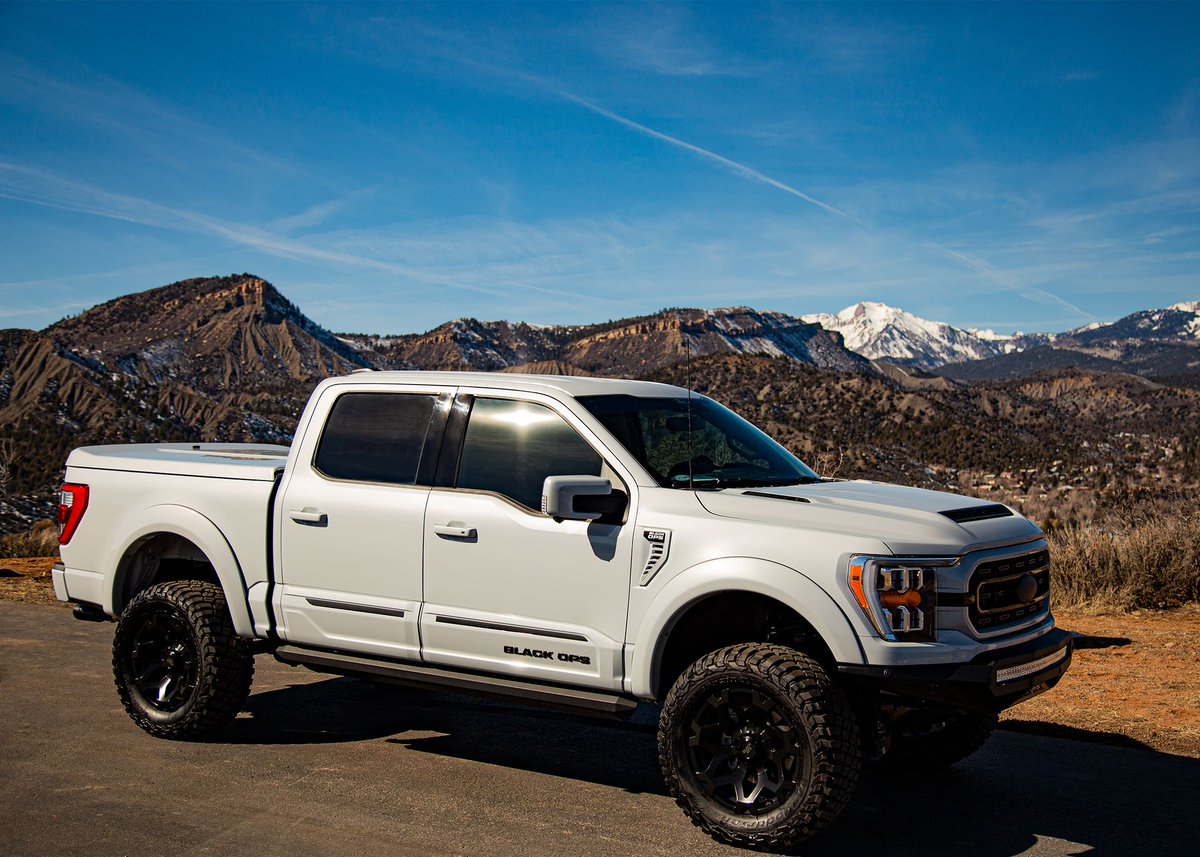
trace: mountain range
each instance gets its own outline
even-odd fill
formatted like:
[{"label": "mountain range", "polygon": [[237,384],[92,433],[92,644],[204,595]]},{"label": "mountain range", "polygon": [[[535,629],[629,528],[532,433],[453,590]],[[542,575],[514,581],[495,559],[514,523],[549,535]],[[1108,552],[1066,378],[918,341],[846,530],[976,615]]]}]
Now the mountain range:
[{"label": "mountain range", "polygon": [[1097,324],[1061,333],[1020,333],[1004,336],[988,330],[961,329],[879,303],[861,302],[836,313],[796,316],[741,307],[708,310],[666,309],[657,314],[594,325],[546,327],[506,321],[486,322],[468,318],[448,322],[426,333],[391,337],[339,334],[340,339],[376,367],[502,370],[537,364],[604,374],[638,375],[671,365],[686,356],[733,354],[784,357],[803,364],[842,371],[872,371],[867,362],[892,375],[889,366],[937,374],[963,381],[1023,377],[1042,368],[1079,368],[1097,371],[1121,371],[1153,377],[1200,375],[1200,302],[1181,303],[1167,309],[1142,311],[1108,324]]},{"label": "mountain range", "polygon": [[[541,326],[519,322],[458,319],[418,335],[333,334],[312,321],[270,284],[250,274],[191,279],[112,300],[41,330],[0,330],[0,435],[15,446],[5,497],[0,489],[0,529],[10,529],[45,514],[67,451],[84,443],[187,439],[287,442],[311,388],[322,378],[360,368],[453,369],[606,375],[686,381],[746,410],[804,454],[818,454],[843,441],[860,474],[934,484],[955,468],[980,466],[1000,451],[1026,463],[1066,455],[1083,440],[1100,445],[1117,423],[1080,403],[1098,399],[1141,420],[1119,426],[1124,431],[1152,422],[1163,447],[1184,442],[1200,419],[1200,393],[1178,387],[1200,386],[1200,304],[1193,302],[1059,334],[1001,336],[987,331],[962,330],[876,303],[860,303],[834,315],[795,316],[746,308],[665,310],[651,315],[580,326]],[[1022,379],[1048,369],[1058,369],[1056,386],[1030,388]],[[1170,388],[1151,380],[1120,380],[1112,372],[1173,381]],[[1110,372],[1107,382],[1086,374]]]}]

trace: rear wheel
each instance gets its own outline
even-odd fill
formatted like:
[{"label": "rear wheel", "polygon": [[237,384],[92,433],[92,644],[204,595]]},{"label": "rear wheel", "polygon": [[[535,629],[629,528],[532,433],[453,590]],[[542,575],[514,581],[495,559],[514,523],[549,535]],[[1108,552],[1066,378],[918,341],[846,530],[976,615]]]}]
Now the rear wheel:
[{"label": "rear wheel", "polygon": [[972,712],[943,712],[939,713],[915,712],[896,722],[892,728],[888,749],[882,759],[882,766],[906,770],[934,770],[947,767],[970,756],[984,745],[998,724],[998,715]]},{"label": "rear wheel", "polygon": [[675,683],[664,702],[659,730],[659,757],[670,793],[694,822],[720,841],[769,850],[782,849],[812,836],[832,822],[848,802],[856,785],[861,763],[857,723],[848,702],[817,662],[791,648],[762,644],[741,644],[718,650],[695,662]]},{"label": "rear wheel", "polygon": [[137,725],[154,736],[179,739],[202,735],[234,719],[249,693],[253,672],[253,657],[247,641],[235,635],[222,590],[212,583],[199,581],[174,581],[153,585],[137,595],[121,614],[114,639],[113,654],[114,677],[123,706]]}]

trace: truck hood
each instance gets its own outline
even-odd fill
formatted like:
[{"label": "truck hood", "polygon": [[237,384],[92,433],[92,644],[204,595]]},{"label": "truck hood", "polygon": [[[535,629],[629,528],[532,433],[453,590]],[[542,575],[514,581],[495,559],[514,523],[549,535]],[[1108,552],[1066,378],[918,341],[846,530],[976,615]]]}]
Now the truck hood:
[{"label": "truck hood", "polygon": [[1002,505],[959,495],[876,482],[856,481],[832,481],[806,485],[750,489],[729,489],[695,494],[706,510],[718,516],[828,532],[838,532],[881,540],[897,555],[955,555],[986,546],[1027,540],[1042,534],[1039,528],[1027,519]]}]

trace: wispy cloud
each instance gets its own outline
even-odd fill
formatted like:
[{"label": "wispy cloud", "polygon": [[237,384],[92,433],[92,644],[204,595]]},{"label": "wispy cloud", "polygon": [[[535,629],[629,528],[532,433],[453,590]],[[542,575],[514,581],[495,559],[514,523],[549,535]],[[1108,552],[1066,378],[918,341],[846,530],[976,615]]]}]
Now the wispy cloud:
[{"label": "wispy cloud", "polygon": [[[464,65],[483,70],[497,77],[523,82],[569,102],[638,134],[682,150],[718,166],[741,178],[776,189],[816,207],[846,223],[851,224],[892,246],[918,246],[952,261],[981,278],[986,287],[983,291],[1007,291],[1041,304],[1053,304],[1068,310],[1078,319],[1095,319],[1094,315],[1046,288],[1023,281],[1017,273],[998,268],[977,254],[955,249],[941,242],[920,236],[910,227],[881,227],[743,163],[649,126],[599,104],[534,74],[464,56],[447,46],[446,56]],[[822,44],[830,48],[834,43],[842,44],[842,30],[829,30],[822,38]],[[873,31],[880,40],[886,35]],[[909,194],[916,189],[910,185]],[[861,233],[855,239],[861,241]]]},{"label": "wispy cloud", "polygon": [[[553,288],[514,284],[508,289],[496,288],[445,272],[411,265],[400,260],[349,252],[287,237],[267,229],[223,219],[190,210],[167,206],[142,198],[115,193],[32,167],[0,161],[0,197],[62,210],[88,214],[150,227],[206,235],[272,256],[327,265],[360,268],[400,276],[423,284],[484,294],[495,297],[508,297],[518,288],[559,296],[562,292]],[[602,303],[609,302],[602,295],[579,293],[572,296],[580,300]]]},{"label": "wispy cloud", "polygon": [[0,319],[14,319],[32,316],[44,316],[48,313],[55,312],[54,308],[43,306],[36,306],[17,309],[0,309]]},{"label": "wispy cloud", "polygon": [[721,55],[697,26],[690,8],[680,4],[606,6],[596,15],[597,21],[584,37],[598,53],[624,68],[671,77],[745,76],[750,71],[745,63]]},{"label": "wispy cloud", "polygon": [[963,263],[967,267],[975,271],[1004,291],[1011,291],[1029,300],[1037,302],[1057,305],[1070,311],[1078,316],[1095,321],[1096,316],[1082,309],[1059,296],[1045,289],[1036,287],[1023,282],[1010,272],[998,270],[982,258],[972,254],[958,251],[939,243],[929,242],[929,247]]},{"label": "wispy cloud", "polygon": [[295,174],[304,172],[298,166],[275,155],[262,152],[157,100],[141,90],[89,68],[78,67],[72,77],[87,82],[83,83],[50,74],[12,53],[0,52],[0,101],[22,104],[69,121],[118,133],[133,146],[144,149],[148,142],[166,139],[174,145],[160,149],[165,160],[179,157],[175,146],[184,141],[192,151],[199,150],[218,153],[228,163],[247,163],[278,172]]},{"label": "wispy cloud", "polygon": [[853,75],[893,64],[900,58],[918,53],[928,40],[927,34],[921,27],[894,20],[888,21],[861,12],[861,8],[849,4],[833,9],[812,4],[781,4],[772,13],[772,31],[774,36],[788,45],[791,52],[804,54],[821,64],[825,73],[842,76]]},{"label": "wispy cloud", "polygon": [[309,229],[320,225],[346,210],[350,204],[369,195],[373,190],[368,188],[352,191],[336,198],[316,203],[295,214],[277,219],[271,222],[270,229],[280,233],[290,233],[297,230]]}]

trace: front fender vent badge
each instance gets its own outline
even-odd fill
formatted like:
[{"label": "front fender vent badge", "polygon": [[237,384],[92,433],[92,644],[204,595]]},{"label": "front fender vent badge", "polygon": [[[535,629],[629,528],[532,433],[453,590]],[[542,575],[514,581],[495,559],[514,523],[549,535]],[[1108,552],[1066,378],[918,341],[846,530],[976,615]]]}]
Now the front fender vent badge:
[{"label": "front fender vent badge", "polygon": [[671,531],[659,529],[643,529],[642,534],[646,544],[646,558],[639,582],[639,586],[645,586],[651,581],[666,561],[669,551]]}]

